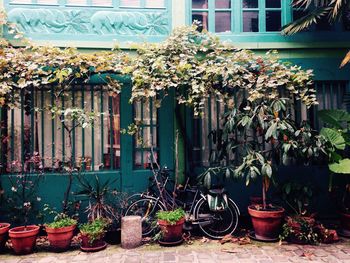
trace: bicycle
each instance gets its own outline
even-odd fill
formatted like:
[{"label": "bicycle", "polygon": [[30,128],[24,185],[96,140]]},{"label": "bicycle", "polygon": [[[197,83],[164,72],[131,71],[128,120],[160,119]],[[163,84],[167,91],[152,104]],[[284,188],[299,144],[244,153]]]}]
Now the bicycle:
[{"label": "bicycle", "polygon": [[[169,177],[170,169],[162,168],[156,171],[151,184],[147,192],[134,195],[132,198],[137,198],[129,206],[124,215],[139,215],[142,219],[142,232],[143,236],[150,236],[154,231],[154,224],[157,211],[164,210],[175,201],[175,207],[182,207],[186,213],[186,226],[197,225],[202,232],[207,236],[214,239],[220,239],[226,235],[231,234],[235,231],[238,225],[240,213],[238,207],[233,200],[227,197],[226,189],[222,188],[209,190],[205,193],[200,187],[191,187],[188,179],[183,189],[177,189],[175,193],[176,195],[175,200],[173,197],[173,188],[168,186],[173,182]],[[161,199],[159,189],[163,192],[165,198]],[[159,187],[155,187],[157,183],[159,184]],[[165,200],[166,204],[160,200]]]}]

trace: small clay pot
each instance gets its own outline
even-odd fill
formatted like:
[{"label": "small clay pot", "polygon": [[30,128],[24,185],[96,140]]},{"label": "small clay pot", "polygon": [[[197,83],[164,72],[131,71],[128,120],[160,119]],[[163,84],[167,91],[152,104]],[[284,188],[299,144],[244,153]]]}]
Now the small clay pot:
[{"label": "small clay pot", "polygon": [[170,224],[168,221],[162,220],[158,220],[158,224],[162,232],[162,239],[161,241],[169,243],[173,242],[177,243],[182,240],[183,227],[185,220],[185,218],[182,218],[174,224]]}]

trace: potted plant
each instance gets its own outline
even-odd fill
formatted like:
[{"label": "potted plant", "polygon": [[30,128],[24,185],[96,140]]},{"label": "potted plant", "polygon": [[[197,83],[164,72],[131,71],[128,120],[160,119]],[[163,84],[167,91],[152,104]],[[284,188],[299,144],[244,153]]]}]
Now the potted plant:
[{"label": "potted plant", "polygon": [[22,219],[24,225],[12,228],[9,231],[9,236],[11,240],[13,250],[17,254],[28,254],[32,252],[36,243],[36,239],[40,229],[40,227],[36,225],[28,225],[30,213],[36,201],[40,201],[40,197],[35,195],[38,184],[41,177],[41,170],[34,178],[29,174],[32,165],[35,166],[41,163],[41,159],[36,152],[32,157],[26,159],[23,166],[20,162],[12,162],[12,170],[18,173],[15,177],[17,179],[10,178],[10,182],[12,186],[11,190],[13,195],[11,198],[8,198],[8,204],[11,210],[10,211],[15,213],[15,220]]},{"label": "potted plant", "polygon": [[311,187],[307,185],[294,182],[286,182],[281,189],[281,193],[284,203],[289,209],[290,216],[287,216],[282,228],[283,230],[280,236],[281,241],[285,240],[289,242],[300,244],[317,244],[322,242],[331,243],[339,240],[335,231],[327,229],[315,219],[315,214],[310,214],[309,209],[308,209],[313,196],[313,191]]},{"label": "potted plant", "polygon": [[112,243],[119,243],[121,235],[120,230],[120,207],[123,201],[123,194],[116,191],[116,189],[111,188],[111,186],[116,180],[110,181],[109,179],[102,182],[96,174],[92,180],[88,180],[86,176],[77,176],[79,182],[80,188],[74,195],[79,198],[83,202],[87,201],[88,203],[86,210],[88,220],[93,221],[99,218],[103,218],[107,220],[109,224],[106,233],[106,238],[107,242]]},{"label": "potted plant", "polygon": [[45,229],[47,233],[49,242],[51,247],[54,251],[65,251],[70,247],[71,241],[74,235],[74,231],[77,225],[77,220],[74,219],[63,213],[58,213],[50,208],[46,203],[44,206],[44,211],[49,211],[49,214],[55,214],[53,222],[45,224]]},{"label": "potted plant", "polygon": [[170,244],[175,243],[182,241],[183,226],[185,222],[185,213],[183,209],[181,208],[176,208],[178,209],[167,211],[158,211],[156,215],[157,219],[157,222],[160,228],[161,232],[160,243],[166,244]]},{"label": "potted plant", "polygon": [[332,173],[329,188],[337,202],[340,218],[340,225],[339,234],[345,236],[350,237],[350,184],[349,180],[350,170],[350,161],[349,154],[346,150],[350,143],[350,115],[347,111],[341,110],[322,110],[318,112],[319,118],[325,123],[327,124],[327,127],[323,127],[320,132],[328,142],[329,164],[329,170],[333,173],[338,175],[334,181]]},{"label": "potted plant", "polygon": [[[278,240],[285,212],[284,208],[268,203],[267,194],[278,173],[278,167],[289,162],[292,158],[304,157],[308,159],[316,157],[322,150],[318,144],[321,139],[320,135],[313,138],[311,131],[306,132],[303,122],[301,127],[295,122],[294,117],[290,114],[296,101],[300,101],[307,107],[317,104],[315,92],[311,85],[312,72],[303,70],[299,67],[279,61],[274,52],[270,52],[264,57],[258,57],[251,55],[246,62],[246,72],[250,73],[247,83],[226,88],[228,95],[224,99],[228,109],[223,118],[222,136],[224,143],[220,149],[221,153],[216,155],[220,158],[217,166],[222,169],[211,169],[204,180],[210,180],[213,171],[217,171],[229,178],[244,178],[247,185],[260,176],[261,182],[262,203],[248,206],[248,212],[251,217],[254,230],[251,237],[264,241]],[[307,138],[300,138],[305,134]]]},{"label": "potted plant", "polygon": [[10,224],[8,223],[0,223],[0,252],[2,252],[4,250],[6,242],[8,238],[8,232],[10,228]]},{"label": "potted plant", "polygon": [[81,250],[88,252],[92,252],[99,251],[105,248],[106,248],[107,244],[106,243],[103,239],[105,235],[108,224],[107,220],[102,218],[99,218],[87,223],[80,225],[79,230],[80,228],[80,235],[79,237],[81,241]]}]

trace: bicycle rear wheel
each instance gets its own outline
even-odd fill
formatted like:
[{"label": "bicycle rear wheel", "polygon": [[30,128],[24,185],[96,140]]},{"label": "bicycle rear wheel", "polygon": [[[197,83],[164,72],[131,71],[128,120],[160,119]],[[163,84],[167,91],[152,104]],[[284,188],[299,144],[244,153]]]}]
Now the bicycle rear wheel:
[{"label": "bicycle rear wheel", "polygon": [[154,198],[143,198],[141,199],[136,201],[130,204],[125,213],[125,216],[134,215],[136,215],[141,216],[142,228],[142,236],[147,236],[151,235],[154,231],[155,230],[154,223],[156,219],[156,213],[161,210],[164,210],[164,206],[162,205],[160,201]]},{"label": "bicycle rear wheel", "polygon": [[228,201],[228,207],[223,211],[212,211],[209,207],[209,205],[206,199],[203,198],[198,201],[198,203],[194,212],[195,218],[198,222],[206,218],[210,218],[212,222],[209,224],[203,224],[199,223],[199,227],[203,233],[209,237],[216,239],[221,239],[226,235],[231,234],[235,231],[238,225],[239,217],[239,212],[234,202],[230,198]]}]

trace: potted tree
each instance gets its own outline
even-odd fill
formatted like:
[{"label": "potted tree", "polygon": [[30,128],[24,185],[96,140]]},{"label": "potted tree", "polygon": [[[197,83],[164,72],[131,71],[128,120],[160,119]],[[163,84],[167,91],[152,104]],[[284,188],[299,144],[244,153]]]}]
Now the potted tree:
[{"label": "potted tree", "polygon": [[[332,184],[334,180],[330,180],[329,188],[333,193],[333,195],[336,199],[338,206],[340,218],[340,225],[339,234],[350,238],[350,185],[349,181],[350,169],[350,160],[346,149],[350,144],[350,115],[347,111],[341,110],[322,110],[318,112],[319,118],[325,123],[327,124],[327,127],[322,128],[320,132],[328,142],[329,162],[329,170],[333,173],[338,175],[335,181],[336,185]],[[333,179],[332,173],[330,178]]]},{"label": "potted tree", "polygon": [[77,225],[77,220],[70,217],[63,213],[59,213],[54,210],[50,209],[50,208],[46,203],[44,206],[44,211],[49,211],[49,214],[54,215],[54,219],[53,222],[45,224],[45,229],[47,233],[49,242],[51,247],[55,251],[65,251],[70,247],[71,241],[74,235],[74,231]]},{"label": "potted tree", "polygon": [[107,220],[102,218],[99,218],[87,223],[80,225],[79,230],[80,228],[80,235],[79,237],[81,241],[81,250],[88,252],[94,252],[99,251],[103,249],[107,246],[106,242],[103,240],[108,224]]},{"label": "potted tree", "polygon": [[267,198],[267,193],[277,174],[278,167],[284,163],[286,164],[292,159],[300,155],[312,158],[322,151],[322,147],[318,145],[321,136],[314,138],[310,135],[307,142],[303,147],[303,152],[298,152],[300,143],[305,141],[301,133],[306,127],[299,127],[290,113],[296,101],[301,101],[307,108],[317,103],[315,93],[311,86],[311,80],[312,72],[303,70],[299,67],[284,63],[278,60],[274,53],[269,52],[264,58],[250,55],[247,60],[242,62],[246,65],[248,84],[239,86],[234,86],[231,90],[227,88],[228,94],[226,98],[228,110],[224,115],[223,122],[222,137],[225,143],[220,149],[221,153],[215,155],[220,157],[218,169],[211,167],[210,172],[206,172],[206,177],[211,177],[215,170],[223,174],[227,177],[244,178],[247,186],[260,175],[262,199],[261,204],[250,205],[247,210],[251,217],[254,230],[253,237],[259,240],[266,241],[278,240],[285,212],[284,208],[268,203]]}]

